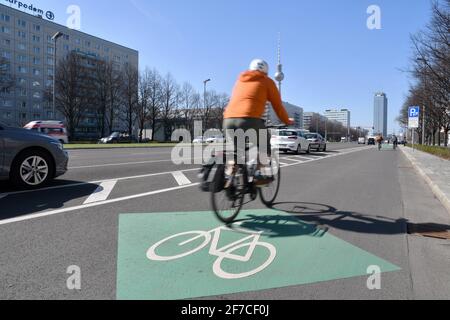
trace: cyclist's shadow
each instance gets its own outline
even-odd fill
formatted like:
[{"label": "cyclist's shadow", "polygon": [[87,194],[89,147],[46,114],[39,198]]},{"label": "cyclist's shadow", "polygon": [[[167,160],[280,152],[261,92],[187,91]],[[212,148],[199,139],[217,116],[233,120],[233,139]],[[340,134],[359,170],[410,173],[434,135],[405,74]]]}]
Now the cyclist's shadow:
[{"label": "cyclist's shadow", "polygon": [[239,228],[256,232],[262,232],[262,236],[271,238],[305,236],[318,237],[322,237],[327,234],[329,229],[328,227],[318,226],[314,224],[307,223],[294,216],[278,215],[272,215],[260,216],[248,214],[245,218],[238,220],[233,224],[228,226],[229,228],[239,232]]}]

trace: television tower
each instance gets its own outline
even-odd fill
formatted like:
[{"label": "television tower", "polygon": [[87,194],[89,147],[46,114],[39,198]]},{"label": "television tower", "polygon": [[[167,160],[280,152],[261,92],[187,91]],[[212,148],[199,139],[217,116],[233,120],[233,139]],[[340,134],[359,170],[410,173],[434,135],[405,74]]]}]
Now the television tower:
[{"label": "television tower", "polygon": [[278,41],[277,56],[278,58],[277,71],[275,74],[275,80],[278,82],[280,94],[281,94],[281,88],[283,79],[284,81],[285,76],[282,70],[281,57],[281,35],[282,34],[278,33]]}]

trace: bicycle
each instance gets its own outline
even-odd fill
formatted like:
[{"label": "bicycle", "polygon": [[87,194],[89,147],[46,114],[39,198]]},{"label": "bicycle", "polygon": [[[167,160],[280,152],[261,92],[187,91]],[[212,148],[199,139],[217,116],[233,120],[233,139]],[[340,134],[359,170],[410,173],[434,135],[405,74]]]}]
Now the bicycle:
[{"label": "bicycle", "polygon": [[[245,161],[245,165],[239,164],[234,166],[233,175],[228,177],[229,183],[225,189],[225,164],[218,164],[213,181],[209,184],[209,189],[212,207],[215,214],[219,220],[227,224],[233,223],[242,209],[246,195],[250,196],[251,201],[255,201],[259,195],[264,205],[270,208],[275,201],[278,195],[281,183],[281,171],[280,164],[277,158],[275,149],[269,158],[269,166],[270,170],[269,175],[271,178],[271,182],[263,187],[259,187],[255,185],[255,175],[257,171],[257,165],[256,161],[250,162]],[[266,129],[277,129],[285,126],[270,126]],[[247,145],[246,154],[250,148]]]}]

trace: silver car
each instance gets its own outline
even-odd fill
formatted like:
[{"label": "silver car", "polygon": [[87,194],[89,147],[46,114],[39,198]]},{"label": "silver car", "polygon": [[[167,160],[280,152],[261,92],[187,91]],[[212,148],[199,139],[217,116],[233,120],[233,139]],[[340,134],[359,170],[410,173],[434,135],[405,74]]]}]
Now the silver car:
[{"label": "silver car", "polygon": [[68,161],[68,154],[64,149],[63,145],[57,140],[46,135],[23,129],[8,127],[0,123],[0,180],[9,180],[15,185],[19,187],[28,189],[41,187],[47,184],[56,177],[63,175],[67,171]]}]

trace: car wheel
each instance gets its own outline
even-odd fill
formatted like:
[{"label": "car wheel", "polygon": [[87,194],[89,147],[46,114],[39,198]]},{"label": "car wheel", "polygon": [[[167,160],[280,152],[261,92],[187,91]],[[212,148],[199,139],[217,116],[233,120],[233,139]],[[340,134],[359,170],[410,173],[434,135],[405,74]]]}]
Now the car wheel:
[{"label": "car wheel", "polygon": [[298,155],[302,154],[301,153],[301,149],[302,151],[301,146],[300,144],[299,144],[296,152],[294,152]]},{"label": "car wheel", "polygon": [[45,152],[37,150],[29,150],[19,155],[15,160],[11,168],[11,172],[10,177],[13,184],[21,188],[32,189],[44,186],[53,179],[55,168],[51,156]]},{"label": "car wheel", "polygon": [[308,146],[308,148],[306,152],[306,154],[310,154],[311,152],[311,146]]}]

